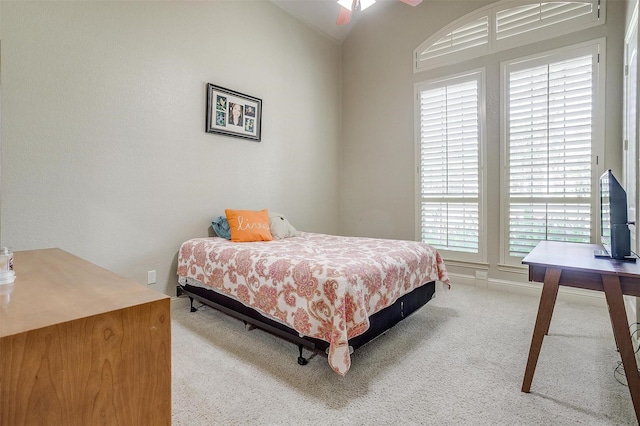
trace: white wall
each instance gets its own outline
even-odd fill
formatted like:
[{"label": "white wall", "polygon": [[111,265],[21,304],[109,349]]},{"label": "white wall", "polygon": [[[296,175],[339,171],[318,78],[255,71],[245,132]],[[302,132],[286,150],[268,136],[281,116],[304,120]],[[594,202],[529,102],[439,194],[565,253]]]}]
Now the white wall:
[{"label": "white wall", "polygon": [[[414,49],[436,32],[451,22],[494,1],[446,1],[425,1],[414,9],[398,1],[358,22],[343,46],[343,118],[340,208],[341,234],[380,237],[414,239],[415,205],[414,178],[414,83],[483,66],[487,71],[487,161],[486,166],[489,192],[487,217],[489,277],[526,281],[526,274],[514,274],[499,270],[500,200],[499,89],[499,67],[501,61],[605,36],[607,40],[606,125],[606,166],[621,172],[621,130],[623,37],[625,2],[614,0],[607,1],[607,24],[602,26],[520,48],[502,52],[489,57],[473,59],[462,64],[413,74],[412,61]],[[449,267],[450,271],[473,275],[467,268]]]},{"label": "white wall", "polygon": [[[2,2],[0,38],[2,42],[1,157],[2,193],[0,242],[17,250],[58,247],[146,285],[147,270],[157,270],[159,291],[174,295],[176,254],[182,241],[192,237],[207,236],[211,218],[224,213],[224,208],[269,209],[284,213],[299,230],[333,233],[338,231],[338,147],[340,127],[340,47],[267,1],[151,2]],[[209,82],[263,99],[262,139],[261,143],[204,133],[205,86]]]},{"label": "white wall", "polygon": [[[628,140],[628,147],[636,147],[628,151],[635,153],[636,157],[626,159],[629,163],[628,167],[635,167],[635,173],[630,173],[637,178],[634,186],[637,191],[638,185],[638,168],[639,160],[637,157],[639,152],[640,143],[638,139],[639,133],[637,130],[637,123],[640,123],[640,111],[636,109],[635,113],[636,119],[635,118],[636,127],[633,132],[633,137]],[[640,298],[631,296],[624,296],[627,317],[630,324],[640,322]],[[638,0],[631,0],[627,2],[625,14],[625,36],[633,34],[630,30],[634,27],[637,29],[638,20],[638,16],[634,14],[634,9],[636,9],[638,4]],[[636,235],[632,235],[632,241],[639,242],[638,235],[640,228],[636,226],[631,226],[632,232],[635,231]],[[636,69],[628,71],[630,76],[635,75],[638,80],[637,59],[635,63]],[[636,208],[634,220],[640,224],[640,211]],[[635,105],[640,104],[640,94],[635,92],[635,102],[631,103]],[[635,205],[638,205],[638,193],[628,194],[628,196],[635,196]],[[637,344],[638,336],[634,333],[632,337]],[[636,46],[638,37],[640,37],[640,33],[636,30]],[[640,87],[640,81],[636,81],[636,87]],[[626,109],[623,109],[623,114],[627,113]],[[640,353],[635,356],[640,359]],[[631,22],[633,18],[636,22]],[[633,97],[634,95],[626,94]],[[636,252],[638,247],[635,247]]]}]

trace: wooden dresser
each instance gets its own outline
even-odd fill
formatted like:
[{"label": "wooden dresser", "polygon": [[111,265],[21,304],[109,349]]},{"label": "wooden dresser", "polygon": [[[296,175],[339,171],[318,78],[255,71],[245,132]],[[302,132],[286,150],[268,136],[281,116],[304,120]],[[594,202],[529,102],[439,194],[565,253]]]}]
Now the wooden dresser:
[{"label": "wooden dresser", "polygon": [[8,302],[0,297],[0,425],[169,425],[171,421],[171,343],[170,298],[133,281],[106,270],[59,249],[17,251],[14,256],[15,283]]}]

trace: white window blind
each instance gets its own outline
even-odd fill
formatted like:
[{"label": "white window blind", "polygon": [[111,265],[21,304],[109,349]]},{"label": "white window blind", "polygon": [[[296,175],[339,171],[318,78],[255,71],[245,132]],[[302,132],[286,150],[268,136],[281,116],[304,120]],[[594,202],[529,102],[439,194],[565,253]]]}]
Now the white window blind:
[{"label": "white window blind", "polygon": [[480,141],[480,72],[458,79],[428,83],[419,86],[419,111],[420,211],[421,239],[439,249],[455,252],[479,253],[480,193],[479,159]]},{"label": "white window blind", "polygon": [[559,2],[533,3],[525,5],[497,11],[495,19],[496,29],[496,39],[500,40],[537,30],[543,29],[545,27],[560,24],[564,22],[571,21],[571,25],[577,25],[579,20],[593,19],[597,21],[597,3],[592,1],[588,2],[580,1],[572,2]]},{"label": "white window blind", "polygon": [[414,72],[466,61],[473,58],[579,31],[605,22],[605,0],[581,0],[546,2],[527,0],[502,0],[476,10],[451,23],[438,31],[418,46],[414,51]]},{"label": "white window blind", "polygon": [[479,46],[488,44],[489,40],[489,19],[486,15],[458,27],[428,46],[427,49],[420,53],[420,60],[429,60],[445,55]]},{"label": "white window blind", "polygon": [[508,103],[507,112],[509,216],[508,233],[508,256],[523,257],[541,240],[589,242],[591,237],[593,176],[592,159],[594,68],[597,58],[596,54],[581,55],[560,60],[547,59],[544,63],[529,67],[521,64],[508,68]]}]

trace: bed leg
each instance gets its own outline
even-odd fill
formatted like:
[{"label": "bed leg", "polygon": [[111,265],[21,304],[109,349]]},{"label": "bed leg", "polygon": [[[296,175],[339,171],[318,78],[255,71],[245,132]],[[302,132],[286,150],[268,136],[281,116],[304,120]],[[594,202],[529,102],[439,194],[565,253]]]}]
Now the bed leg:
[{"label": "bed leg", "polygon": [[304,345],[300,344],[298,345],[299,351],[299,355],[298,360],[297,360],[299,365],[306,365],[308,362],[309,361],[302,356],[303,346]]},{"label": "bed leg", "polygon": [[190,312],[196,312],[197,310],[198,309],[194,307],[193,302],[194,304],[194,299],[193,297],[189,297],[191,306],[190,308]]},{"label": "bed leg", "polygon": [[247,321],[243,320],[243,321],[245,328],[246,331],[251,331],[257,328],[257,327],[252,324],[249,324]]}]

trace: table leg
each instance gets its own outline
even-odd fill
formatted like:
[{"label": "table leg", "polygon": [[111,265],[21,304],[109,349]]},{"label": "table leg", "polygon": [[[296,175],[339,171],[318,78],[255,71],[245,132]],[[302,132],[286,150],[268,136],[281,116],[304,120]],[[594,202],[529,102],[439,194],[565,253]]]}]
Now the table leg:
[{"label": "table leg", "polygon": [[545,274],[544,283],[535,325],[524,377],[522,388],[522,392],[529,392],[543,340],[545,335],[548,331],[556,299],[562,270],[558,268],[547,268]]},{"label": "table leg", "polygon": [[640,376],[638,373],[637,365],[627,322],[626,310],[624,304],[619,277],[612,275],[603,275],[602,278],[604,290],[609,310],[614,336],[620,352],[629,389],[637,418],[640,419]]},{"label": "table leg", "polygon": [[[558,286],[554,292],[553,301],[549,302],[551,307],[551,312],[549,313],[549,317],[547,322],[546,323],[546,327],[544,331],[544,335],[548,335],[551,321],[553,312],[557,298],[558,291],[559,287],[559,283]],[[546,274],[545,276],[545,281],[546,279]]]}]

